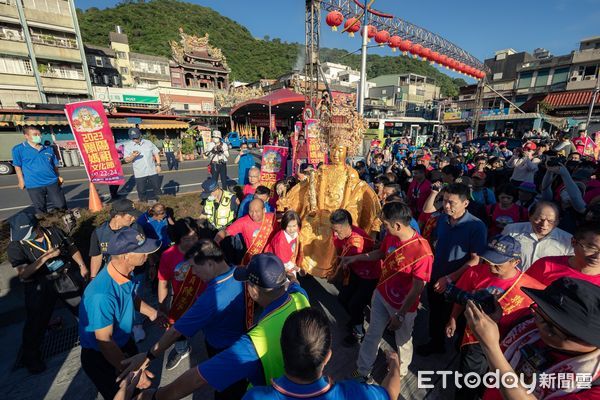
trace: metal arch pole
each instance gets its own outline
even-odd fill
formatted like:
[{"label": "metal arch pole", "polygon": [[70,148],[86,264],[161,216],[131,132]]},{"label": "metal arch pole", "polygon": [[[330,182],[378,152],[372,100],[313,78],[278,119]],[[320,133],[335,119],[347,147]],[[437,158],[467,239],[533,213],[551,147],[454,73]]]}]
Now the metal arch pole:
[{"label": "metal arch pole", "polygon": [[363,24],[362,28],[363,32],[361,52],[361,60],[360,83],[360,87],[358,101],[358,112],[360,115],[364,115],[364,104],[366,96],[365,92],[367,87],[366,80],[367,76],[366,75],[367,49],[368,39],[368,27],[369,17],[368,4],[368,0],[365,0],[365,6]]}]

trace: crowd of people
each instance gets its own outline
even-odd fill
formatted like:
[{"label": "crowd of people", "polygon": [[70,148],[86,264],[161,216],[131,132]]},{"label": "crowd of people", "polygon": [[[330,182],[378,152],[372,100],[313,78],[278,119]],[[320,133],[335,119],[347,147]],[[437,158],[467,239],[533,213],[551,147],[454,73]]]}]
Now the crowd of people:
[{"label": "crowd of people", "polygon": [[[109,220],[95,228],[89,242],[90,261],[84,259],[71,238],[57,227],[42,227],[35,215],[20,212],[10,219],[11,239],[7,256],[24,283],[27,319],[23,333],[22,361],[32,374],[46,369],[40,354],[41,342],[57,299],[64,301],[79,321],[82,368],[105,399],[180,399],[207,385],[215,389],[215,399],[397,399],[415,353],[426,358],[457,350],[460,358],[454,372],[483,375],[490,371],[523,375],[525,381],[493,387],[456,385],[447,392],[456,399],[537,398],[586,399],[600,398],[600,174],[595,144],[583,128],[574,136],[524,138],[522,146],[509,149],[506,142],[485,141],[479,146],[465,145],[459,138],[431,140],[417,148],[406,138],[373,141],[366,157],[352,164],[361,180],[372,187],[381,204],[381,229],[376,234],[368,235],[344,208],[328,215],[336,254],[334,271],[328,280],[340,290],[337,299],[347,315],[334,315],[336,321],[347,321],[343,346],[359,350],[353,375],[336,383],[323,374],[333,354],[331,321],[302,286],[308,278],[303,266],[302,219],[296,210],[278,208],[278,200],[296,185],[306,185],[317,166],[301,162],[297,172],[269,187],[260,182],[260,169],[244,144],[236,160],[240,173],[238,183],[227,178],[226,164],[230,152],[217,130],[204,150],[212,173],[202,184],[202,215],[174,215],[160,200],[156,176],[161,171],[158,150],[135,130],[125,149],[125,161],[133,163],[139,193],[150,187],[156,198],[139,196],[147,211],[142,214],[128,198],[112,202]],[[39,131],[27,130],[18,154],[37,163],[48,162],[55,175],[31,177],[24,160],[17,170],[39,214],[46,213],[39,196],[55,196],[54,185],[59,185],[57,170],[39,145]],[[191,340],[201,330],[208,357],[165,386],[157,387],[149,368],[155,359],[166,355],[166,370],[174,369],[192,353]],[[385,331],[393,332],[396,350],[387,354],[387,374],[378,386],[373,373]],[[143,325],[148,319],[166,330],[147,352],[139,352],[136,343],[146,339]],[[418,313],[427,319],[429,341],[413,348],[412,338]],[[49,189],[44,192],[33,187],[42,178]],[[297,142],[296,154],[305,154],[304,142]],[[556,374],[552,384],[539,379]],[[525,385],[534,381],[532,392]]]}]

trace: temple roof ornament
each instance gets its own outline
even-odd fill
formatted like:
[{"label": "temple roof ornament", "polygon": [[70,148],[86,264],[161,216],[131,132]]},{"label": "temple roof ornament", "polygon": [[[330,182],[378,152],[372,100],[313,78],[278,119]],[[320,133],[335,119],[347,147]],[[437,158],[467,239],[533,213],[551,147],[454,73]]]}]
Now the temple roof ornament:
[{"label": "temple roof ornament", "polygon": [[207,33],[202,37],[186,34],[181,26],[179,32],[181,39],[178,41],[169,41],[172,53],[173,60],[179,64],[183,64],[186,63],[185,58],[186,55],[194,58],[199,57],[210,58],[220,62],[224,68],[228,69],[226,58],[220,49],[212,46],[209,43],[209,34]]}]

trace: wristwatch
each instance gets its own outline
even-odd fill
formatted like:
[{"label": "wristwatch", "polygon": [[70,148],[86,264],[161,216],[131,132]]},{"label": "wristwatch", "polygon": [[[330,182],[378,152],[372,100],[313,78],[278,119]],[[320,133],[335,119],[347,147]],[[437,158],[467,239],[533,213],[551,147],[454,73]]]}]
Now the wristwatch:
[{"label": "wristwatch", "polygon": [[405,318],[406,317],[398,312],[395,312],[394,315],[399,321],[399,322],[403,322]]}]

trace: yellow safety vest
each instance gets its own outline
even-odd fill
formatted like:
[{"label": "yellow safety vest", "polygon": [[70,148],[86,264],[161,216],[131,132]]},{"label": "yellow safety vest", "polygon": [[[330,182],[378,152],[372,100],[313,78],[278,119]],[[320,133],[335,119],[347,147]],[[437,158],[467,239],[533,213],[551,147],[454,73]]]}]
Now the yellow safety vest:
[{"label": "yellow safety vest", "polygon": [[266,385],[269,385],[272,378],[276,378],[281,377],[284,373],[284,366],[281,346],[280,341],[282,329],[287,317],[295,311],[310,307],[308,299],[302,293],[296,292],[289,295],[286,302],[263,318],[258,324],[247,333],[253,344],[263,367]]},{"label": "yellow safety vest", "polygon": [[215,212],[215,200],[206,200],[204,207],[204,213],[207,217],[208,221],[214,225],[216,229],[221,229],[227,226],[233,222],[235,218],[235,214],[231,208],[231,203],[235,195],[227,191],[223,191],[222,197],[218,207]]},{"label": "yellow safety vest", "polygon": [[173,142],[169,140],[165,140],[163,143],[163,151],[166,152],[174,152],[174,144]]}]

